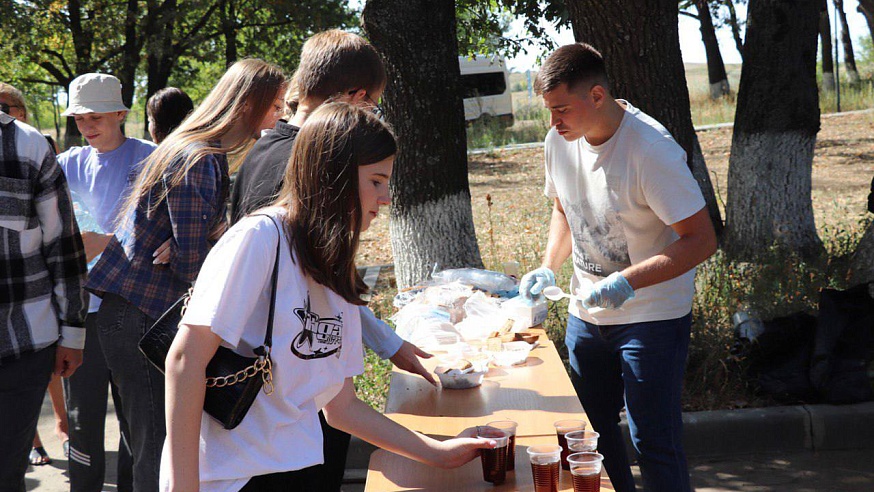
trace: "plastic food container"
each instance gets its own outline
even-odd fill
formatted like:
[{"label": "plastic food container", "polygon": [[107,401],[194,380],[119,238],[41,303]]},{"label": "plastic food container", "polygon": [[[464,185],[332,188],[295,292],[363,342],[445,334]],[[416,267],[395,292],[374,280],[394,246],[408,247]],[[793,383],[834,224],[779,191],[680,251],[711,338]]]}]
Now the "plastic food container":
[{"label": "plastic food container", "polygon": [[487,371],[475,371],[459,374],[454,371],[447,374],[443,374],[447,366],[440,365],[434,369],[443,388],[450,389],[466,389],[476,387],[481,385]]},{"label": "plastic food container", "polygon": [[495,365],[502,366],[511,366],[524,363],[527,359],[529,353],[530,353],[532,346],[523,341],[516,341],[512,342],[507,342],[503,344],[503,351],[499,352],[487,352],[492,358]]}]

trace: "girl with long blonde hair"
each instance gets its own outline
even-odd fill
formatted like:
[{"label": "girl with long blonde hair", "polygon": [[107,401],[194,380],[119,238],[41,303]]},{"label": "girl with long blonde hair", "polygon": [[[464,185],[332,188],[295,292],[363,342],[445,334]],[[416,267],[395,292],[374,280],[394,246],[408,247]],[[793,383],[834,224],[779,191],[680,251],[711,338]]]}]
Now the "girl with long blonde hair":
[{"label": "girl with long blonde hair", "polygon": [[[120,206],[115,233],[91,273],[86,287],[103,299],[96,315],[100,341],[112,379],[117,384],[122,413],[129,427],[127,439],[134,459],[134,489],[156,490],[158,482],[158,465],[165,432],[164,415],[164,377],[138,350],[138,342],[146,330],[190,287],[214,241],[225,230],[227,221],[225,207],[230,182],[226,154],[244,148],[274,118],[276,97],[284,90],[285,76],[277,66],[255,59],[238,61],[229,68],[206,98],[192,113],[143,163],[129,193]],[[154,259],[164,249],[169,260],[165,263]]]}]

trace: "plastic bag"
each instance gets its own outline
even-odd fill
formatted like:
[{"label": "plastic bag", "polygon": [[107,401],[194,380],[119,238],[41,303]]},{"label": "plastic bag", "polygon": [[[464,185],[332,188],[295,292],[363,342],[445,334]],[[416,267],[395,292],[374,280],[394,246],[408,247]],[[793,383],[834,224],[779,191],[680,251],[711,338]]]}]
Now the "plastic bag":
[{"label": "plastic bag", "polygon": [[450,269],[433,273],[432,278],[437,281],[443,283],[459,282],[464,284],[473,286],[474,288],[496,294],[505,297],[515,297],[518,293],[518,285],[514,278],[499,272],[473,268],[461,268],[457,269]]},{"label": "plastic bag", "polygon": [[426,351],[431,351],[443,346],[456,344],[462,338],[450,320],[450,314],[447,310],[420,302],[414,302],[407,305],[391,318],[397,327],[396,332],[401,338],[417,346]]},{"label": "plastic bag", "polygon": [[457,323],[455,327],[459,334],[466,340],[486,339],[492,332],[499,330],[503,326],[507,319],[506,315],[501,309],[497,300],[490,298],[480,291],[472,295],[464,304],[465,317],[461,322]]}]

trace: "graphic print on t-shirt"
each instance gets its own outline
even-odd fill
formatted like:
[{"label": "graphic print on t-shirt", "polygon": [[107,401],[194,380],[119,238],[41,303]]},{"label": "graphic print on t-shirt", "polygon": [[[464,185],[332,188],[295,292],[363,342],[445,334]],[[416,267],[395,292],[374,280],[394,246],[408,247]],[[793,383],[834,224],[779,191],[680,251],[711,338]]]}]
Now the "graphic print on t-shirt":
[{"label": "graphic print on t-shirt", "polygon": [[334,354],[338,354],[342,346],[342,334],[343,328],[342,313],[332,318],[323,318],[318,314],[310,310],[310,297],[308,292],[304,308],[293,309],[294,314],[301,320],[303,326],[302,330],[293,340],[291,346],[292,353],[299,358],[305,360],[324,358]]},{"label": "graphic print on t-shirt", "polygon": [[581,202],[570,204],[565,208],[566,215],[573,237],[573,260],[576,267],[580,270],[601,277],[606,277],[612,273],[621,271],[631,265],[626,235],[619,215],[609,206],[594,208],[586,199]]}]

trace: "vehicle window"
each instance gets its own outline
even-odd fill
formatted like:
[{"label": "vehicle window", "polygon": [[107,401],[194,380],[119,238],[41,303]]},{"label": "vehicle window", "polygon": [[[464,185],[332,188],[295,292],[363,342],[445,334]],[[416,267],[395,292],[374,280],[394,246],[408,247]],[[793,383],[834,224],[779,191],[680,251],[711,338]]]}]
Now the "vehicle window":
[{"label": "vehicle window", "polygon": [[490,96],[504,93],[506,89],[506,84],[503,72],[494,72],[490,73],[461,75],[462,83],[463,98],[473,98],[485,96]]}]

